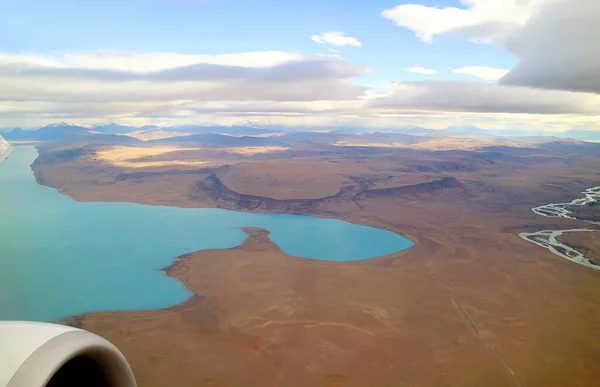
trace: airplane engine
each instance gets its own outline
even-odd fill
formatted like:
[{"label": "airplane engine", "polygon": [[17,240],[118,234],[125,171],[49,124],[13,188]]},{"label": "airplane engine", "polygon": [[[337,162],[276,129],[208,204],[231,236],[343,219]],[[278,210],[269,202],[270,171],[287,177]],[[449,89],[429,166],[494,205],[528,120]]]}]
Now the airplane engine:
[{"label": "airplane engine", "polygon": [[135,378],[127,361],[120,351],[108,341],[92,333],[76,328],[54,324],[16,321],[0,322],[0,387],[77,387],[81,386],[92,387],[136,387]]}]

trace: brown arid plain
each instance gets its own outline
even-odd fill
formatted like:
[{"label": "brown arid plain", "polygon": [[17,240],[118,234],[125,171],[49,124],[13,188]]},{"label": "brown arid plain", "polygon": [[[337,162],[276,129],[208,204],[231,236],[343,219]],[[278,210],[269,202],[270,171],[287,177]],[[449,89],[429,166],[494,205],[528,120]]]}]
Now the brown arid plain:
[{"label": "brown arid plain", "polygon": [[[164,274],[180,279],[195,295],[184,303],[163,310],[128,312],[101,312],[72,317],[69,321],[111,340],[128,357],[141,387],[185,386],[491,386],[599,386],[600,378],[600,270],[577,265],[519,237],[519,232],[590,227],[580,221],[542,217],[530,211],[533,206],[576,199],[585,188],[600,185],[600,147],[592,144],[550,142],[529,147],[498,146],[451,150],[406,149],[395,146],[347,146],[338,146],[316,141],[301,142],[262,152],[246,152],[182,143],[167,152],[130,149],[132,157],[125,157],[123,147],[151,147],[147,144],[77,143],[39,146],[40,156],[33,166],[38,181],[82,201],[121,201],[188,207],[219,207],[243,211],[286,212],[336,218],[390,230],[411,238],[417,245],[397,254],[356,262],[327,262],[288,256],[270,241],[266,230],[248,228],[246,243],[233,249],[199,251],[175,258]],[[597,232],[571,242],[598,256]]]}]

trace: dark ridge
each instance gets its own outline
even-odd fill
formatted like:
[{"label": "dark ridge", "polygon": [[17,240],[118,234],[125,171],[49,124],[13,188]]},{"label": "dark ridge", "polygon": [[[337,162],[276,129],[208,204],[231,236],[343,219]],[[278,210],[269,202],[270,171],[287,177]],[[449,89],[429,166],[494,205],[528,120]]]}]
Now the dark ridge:
[{"label": "dark ridge", "polygon": [[472,172],[476,171],[481,168],[474,162],[462,162],[434,161],[430,162],[414,163],[409,163],[404,166],[401,170],[407,172]]},{"label": "dark ridge", "polygon": [[450,188],[464,189],[464,185],[455,178],[453,177],[444,177],[438,180],[412,185],[387,188],[365,190],[363,194],[368,197],[389,196],[408,194],[431,193]]},{"label": "dark ridge", "polygon": [[216,174],[212,174],[197,183],[194,190],[190,196],[195,200],[200,200],[209,198],[224,206],[229,207],[251,210],[261,209],[262,210],[292,212],[301,212],[315,208],[318,204],[328,200],[349,196],[348,192],[357,189],[351,186],[341,188],[337,194],[326,197],[315,199],[299,199],[283,200],[260,196],[243,194],[231,190],[223,184]]},{"label": "dark ridge", "polygon": [[358,158],[367,158],[367,155],[386,155],[408,153],[412,151],[408,149],[398,148],[384,148],[361,146],[330,146],[329,148],[332,154],[347,155],[351,155],[358,156]]},{"label": "dark ridge", "polygon": [[336,194],[320,198],[310,199],[295,199],[285,200],[253,195],[242,194],[229,189],[219,178],[216,174],[212,174],[196,184],[189,198],[195,200],[200,200],[210,199],[217,202],[220,207],[250,210],[264,210],[282,212],[304,213],[315,208],[321,204],[333,201],[353,201],[358,207],[362,207],[358,200],[363,195],[370,198],[374,197],[391,196],[407,194],[430,193],[450,188],[459,188],[464,189],[464,185],[453,177],[446,177],[435,181],[413,185],[380,189],[369,189],[364,187],[369,185],[364,182],[349,186],[342,187]]},{"label": "dark ridge", "polygon": [[547,153],[539,150],[541,149],[529,147],[515,147],[499,145],[497,146],[491,146],[483,147],[479,150],[481,151],[498,153],[503,155],[520,156],[528,156],[532,154]]},{"label": "dark ridge", "polygon": [[228,164],[223,166],[213,167],[209,167],[197,169],[189,170],[175,170],[157,171],[145,172],[141,171],[139,172],[130,172],[120,173],[115,177],[115,181],[132,180],[137,180],[159,176],[166,175],[172,176],[175,175],[208,175],[226,171],[231,168]]},{"label": "dark ridge", "polygon": [[388,175],[378,174],[376,175],[362,176],[358,176],[350,177],[353,181],[357,183],[361,188],[365,190],[370,188],[374,184],[391,179],[394,176]]}]

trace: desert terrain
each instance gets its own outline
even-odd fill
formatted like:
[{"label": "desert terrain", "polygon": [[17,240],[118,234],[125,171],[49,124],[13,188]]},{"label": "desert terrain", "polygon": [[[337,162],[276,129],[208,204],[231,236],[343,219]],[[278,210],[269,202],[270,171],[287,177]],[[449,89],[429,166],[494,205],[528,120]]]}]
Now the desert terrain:
[{"label": "desert terrain", "polygon": [[[487,139],[476,145],[470,140],[463,150],[454,139],[415,139],[385,135],[368,137],[297,133],[291,136],[255,137],[244,142],[234,136],[215,146],[215,138],[192,139],[181,136],[152,141],[124,142],[114,138],[39,144],[40,156],[33,166],[38,181],[81,201],[123,201],[187,207],[219,207],[243,211],[284,212],[330,217],[391,230],[411,238],[417,246],[393,255],[352,263],[315,261],[288,256],[270,241],[265,230],[249,228],[246,243],[234,249],[190,252],[165,269],[167,275],[177,278],[196,294],[188,301],[164,310],[129,312],[103,312],[71,317],[69,321],[109,339],[126,354],[141,386],[486,386],[595,386],[599,378],[600,337],[593,334],[600,326],[600,270],[577,265],[517,236],[521,232],[581,227],[581,221],[542,217],[530,211],[534,206],[577,199],[584,189],[600,185],[600,147],[595,144],[549,141],[520,143]],[[567,241],[598,255],[595,231],[581,240]],[[394,144],[420,142],[418,149]]]}]

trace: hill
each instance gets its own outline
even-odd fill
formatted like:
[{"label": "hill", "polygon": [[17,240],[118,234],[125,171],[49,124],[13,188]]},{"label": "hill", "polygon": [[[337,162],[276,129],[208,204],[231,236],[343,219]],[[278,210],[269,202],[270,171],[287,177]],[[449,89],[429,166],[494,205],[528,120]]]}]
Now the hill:
[{"label": "hill", "polygon": [[37,141],[60,140],[68,140],[83,136],[90,135],[90,128],[75,125],[71,125],[63,122],[60,123],[47,125],[37,130],[24,130],[17,127],[3,136],[8,140],[19,141]]}]

